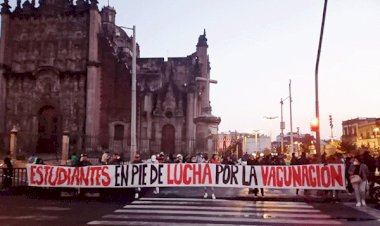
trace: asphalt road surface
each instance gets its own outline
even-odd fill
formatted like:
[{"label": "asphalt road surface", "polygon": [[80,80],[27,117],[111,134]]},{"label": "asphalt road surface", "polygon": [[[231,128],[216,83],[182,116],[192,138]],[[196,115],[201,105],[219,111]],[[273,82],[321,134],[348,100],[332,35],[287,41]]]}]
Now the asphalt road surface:
[{"label": "asphalt road surface", "polygon": [[216,188],[216,200],[203,198],[204,188],[163,188],[157,196],[150,191],[138,200],[130,200],[127,195],[116,200],[109,200],[102,201],[90,199],[64,198],[41,198],[33,196],[21,195],[0,195],[0,226],[28,225],[55,226],[92,225],[219,225],[346,225],[380,225],[380,211],[373,206],[356,208],[354,202],[323,203],[309,201],[301,196],[294,198],[294,191],[266,190],[265,197],[256,198],[245,189],[234,189]]}]

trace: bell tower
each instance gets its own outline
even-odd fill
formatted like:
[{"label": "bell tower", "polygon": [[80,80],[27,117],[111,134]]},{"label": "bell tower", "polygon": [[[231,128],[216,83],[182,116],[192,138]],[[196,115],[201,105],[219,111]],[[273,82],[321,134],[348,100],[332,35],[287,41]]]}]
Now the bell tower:
[{"label": "bell tower", "polygon": [[107,23],[115,25],[116,11],[114,8],[109,5],[109,1],[108,3],[108,6],[104,7],[101,12],[102,21],[103,23]]}]

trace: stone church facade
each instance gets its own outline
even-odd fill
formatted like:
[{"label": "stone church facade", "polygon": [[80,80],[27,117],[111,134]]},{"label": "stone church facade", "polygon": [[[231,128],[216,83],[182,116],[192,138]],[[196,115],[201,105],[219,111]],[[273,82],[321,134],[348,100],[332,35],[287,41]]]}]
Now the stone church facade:
[{"label": "stone church facade", "polygon": [[[28,155],[32,152],[58,154],[62,151],[62,136],[67,133],[70,138],[70,152],[94,151],[104,149],[127,154],[130,146],[131,94],[132,38],[120,27],[115,24],[116,10],[108,6],[100,10],[96,0],[46,0],[40,0],[38,5],[33,1],[18,1],[13,10],[6,0],[1,5],[0,74],[0,134],[4,135],[0,144],[6,149],[9,145],[6,137],[13,128],[18,131],[17,150]],[[189,56],[174,58],[141,58],[137,47],[137,147],[139,152],[150,154],[162,151],[166,153],[188,153],[212,151],[212,138],[221,119],[212,115],[209,97],[210,83],[210,67],[207,51],[208,45],[205,31],[199,38],[195,52]]]}]

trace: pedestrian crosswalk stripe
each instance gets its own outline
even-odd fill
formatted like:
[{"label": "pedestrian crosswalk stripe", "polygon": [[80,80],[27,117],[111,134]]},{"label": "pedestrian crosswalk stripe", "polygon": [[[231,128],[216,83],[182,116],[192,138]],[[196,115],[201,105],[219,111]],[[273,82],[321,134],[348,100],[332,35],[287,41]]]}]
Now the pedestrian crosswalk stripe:
[{"label": "pedestrian crosswalk stripe", "polygon": [[[138,200],[133,202],[133,204],[140,204],[142,205],[147,204],[168,205],[176,205],[181,206],[186,205],[184,206],[193,205],[203,205],[204,203],[205,202],[187,201],[150,201]],[[290,204],[272,203],[267,203],[269,204],[263,203],[254,203],[246,206],[249,206],[247,207],[263,206],[291,208],[291,207],[300,208],[313,208],[313,206],[305,205],[297,205],[299,204],[294,205]],[[225,205],[225,203],[215,202],[212,199],[207,202],[211,203],[216,206],[217,205],[221,205],[221,204]],[[228,205],[237,205],[239,206],[247,202],[235,202]],[[232,201],[227,200],[230,202]]]},{"label": "pedestrian crosswalk stripe", "polygon": [[341,223],[337,221],[328,219],[299,219],[277,218],[270,218],[264,215],[263,218],[253,218],[245,217],[247,218],[224,217],[221,218],[216,215],[212,217],[208,216],[193,216],[181,215],[180,219],[177,215],[173,216],[163,215],[158,216],[152,212],[148,213],[148,211],[146,215],[135,215],[115,214],[103,216],[103,218],[116,220],[115,219],[133,221],[150,221],[155,223],[164,221],[170,223],[170,221],[179,221],[177,220],[186,221],[190,221],[194,223],[194,225],[201,223],[199,222],[210,223],[215,223],[220,222],[233,224],[231,223],[266,223],[298,224],[311,225],[309,224],[322,225],[340,225]]},{"label": "pedestrian crosswalk stripe", "polygon": [[305,214],[295,213],[281,213],[268,211],[262,212],[223,212],[207,211],[181,210],[161,210],[151,209],[153,210],[148,212],[148,211],[144,209],[143,210],[139,209],[125,209],[121,212],[123,213],[128,214],[138,214],[151,213],[160,214],[183,215],[207,215],[226,216],[230,216],[253,217],[260,217],[269,216],[275,218],[280,217],[303,218],[330,218],[330,216],[325,214],[320,214],[309,213]]},{"label": "pedestrian crosswalk stripe", "polygon": [[[181,209],[192,210],[196,211],[199,210],[209,210],[211,209],[215,211],[256,211],[261,212],[265,211],[280,212],[287,212],[308,213],[319,213],[320,211],[321,210],[315,209],[307,209],[285,208],[270,208],[267,206],[261,207],[263,206],[253,206],[251,207],[247,206],[235,207],[213,206],[212,207],[208,206],[181,206]],[[178,207],[171,205],[136,205],[132,204],[124,207],[124,209],[114,211],[120,213],[121,213],[126,209],[151,209],[155,210],[159,209],[166,210],[174,209],[178,209]]]},{"label": "pedestrian crosswalk stripe", "polygon": [[[216,202],[232,202],[237,203],[241,202],[242,203],[246,203],[247,201],[234,200],[222,199],[215,199],[215,200],[200,198],[141,198],[140,201],[185,201],[192,202],[190,201],[203,202],[211,202],[209,201]],[[305,206],[309,206],[311,205],[304,202],[289,202],[269,201],[255,201],[255,203],[259,204],[263,203],[268,204],[289,205]]]},{"label": "pedestrian crosswalk stripe", "polygon": [[141,198],[140,200],[136,200],[120,209],[115,210],[114,213],[103,216],[102,218],[94,221],[88,222],[89,225],[148,225],[166,226],[171,225],[182,226],[193,225],[252,225],[257,224],[272,225],[276,224],[287,225],[341,225],[342,223],[336,219],[332,219],[330,215],[323,213],[308,203],[294,202],[259,201],[257,202],[237,200],[227,200],[219,199],[215,200],[198,198]]}]

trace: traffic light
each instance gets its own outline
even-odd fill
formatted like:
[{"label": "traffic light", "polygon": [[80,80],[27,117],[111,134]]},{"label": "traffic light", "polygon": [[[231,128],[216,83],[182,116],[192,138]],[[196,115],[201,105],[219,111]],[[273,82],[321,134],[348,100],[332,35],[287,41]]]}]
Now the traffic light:
[{"label": "traffic light", "polygon": [[317,118],[313,118],[310,123],[311,129],[311,131],[315,132],[318,131],[319,127],[319,119]]},{"label": "traffic light", "polygon": [[329,117],[330,127],[333,128],[332,115],[329,115]]}]

